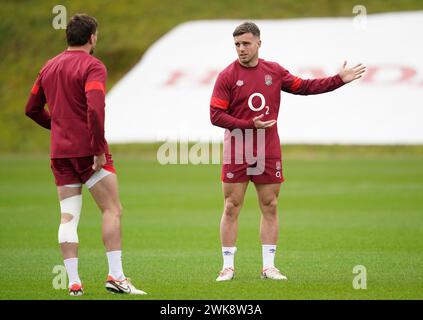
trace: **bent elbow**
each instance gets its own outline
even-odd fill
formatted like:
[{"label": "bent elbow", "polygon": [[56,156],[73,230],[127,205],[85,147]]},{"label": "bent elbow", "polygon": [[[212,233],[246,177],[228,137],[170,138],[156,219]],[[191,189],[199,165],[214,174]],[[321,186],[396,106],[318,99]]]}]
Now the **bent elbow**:
[{"label": "bent elbow", "polygon": [[27,108],[25,111],[25,115],[30,118],[32,118],[33,114],[33,112],[29,109]]},{"label": "bent elbow", "polygon": [[210,113],[210,120],[213,125],[217,125],[219,121],[219,116],[220,110],[218,110],[211,108]]},{"label": "bent elbow", "polygon": [[215,115],[210,114],[212,115],[210,115],[210,120],[213,125],[216,125],[216,120],[217,122]]}]

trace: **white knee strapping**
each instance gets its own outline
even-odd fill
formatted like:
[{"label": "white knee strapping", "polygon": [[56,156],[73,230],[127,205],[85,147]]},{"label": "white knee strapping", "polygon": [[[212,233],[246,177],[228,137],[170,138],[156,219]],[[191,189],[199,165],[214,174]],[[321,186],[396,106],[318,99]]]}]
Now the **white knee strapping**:
[{"label": "white knee strapping", "polygon": [[77,183],[73,184],[68,184],[64,185],[64,187],[77,188],[81,187],[83,185],[80,183]]},{"label": "white knee strapping", "polygon": [[82,205],[82,195],[77,195],[65,199],[61,201],[60,200],[61,214],[69,214],[73,216],[69,222],[63,223],[60,224],[58,235],[58,239],[59,243],[78,243],[79,241],[77,231]]},{"label": "white knee strapping", "polygon": [[95,172],[85,183],[88,189],[92,188],[95,184],[102,180],[102,179],[110,174],[112,174],[111,172],[102,168],[98,171]]}]

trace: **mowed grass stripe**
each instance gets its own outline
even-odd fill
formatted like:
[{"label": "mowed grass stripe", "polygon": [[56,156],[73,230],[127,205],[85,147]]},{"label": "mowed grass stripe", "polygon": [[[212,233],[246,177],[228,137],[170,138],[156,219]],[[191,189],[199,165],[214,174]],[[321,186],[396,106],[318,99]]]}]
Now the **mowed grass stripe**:
[{"label": "mowed grass stripe", "polygon": [[[259,236],[260,213],[253,185],[249,186],[239,222],[238,252],[236,256],[236,279],[229,283],[218,283],[214,281],[221,266],[219,235],[219,222],[223,203],[219,178],[220,165],[174,165],[162,166],[152,159],[125,157],[124,152],[114,154],[119,175],[121,199],[124,206],[123,233],[125,273],[149,295],[141,299],[423,299],[423,177],[422,158],[419,153],[405,153],[398,157],[390,157],[389,153],[360,158],[351,153],[348,157],[337,149],[334,157],[288,157],[284,162],[286,181],[283,185],[280,197],[280,239],[276,260],[277,264],[289,278],[289,282],[273,282],[260,279],[261,251]],[[53,265],[63,264],[57,241],[57,229],[59,221],[59,207],[47,157],[30,157],[8,156],[0,158],[0,200],[1,228],[0,239],[0,269],[9,271],[1,274],[1,279],[14,284],[13,288],[1,292],[0,299],[69,299],[65,291],[52,289]],[[104,290],[103,285],[107,272],[107,262],[101,240],[101,215],[85,189],[82,215],[79,228],[80,242],[80,274],[86,288],[84,299],[140,299],[136,297],[111,295]],[[352,270],[355,265],[364,265],[367,269],[367,290],[354,290],[352,286],[353,275]]]}]

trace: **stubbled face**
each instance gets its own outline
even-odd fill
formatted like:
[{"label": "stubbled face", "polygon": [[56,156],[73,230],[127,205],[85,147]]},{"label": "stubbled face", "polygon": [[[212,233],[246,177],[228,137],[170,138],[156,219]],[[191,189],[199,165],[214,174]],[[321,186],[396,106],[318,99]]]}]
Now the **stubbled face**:
[{"label": "stubbled face", "polygon": [[254,66],[258,59],[258,52],[261,45],[261,41],[259,37],[255,36],[251,33],[247,33],[234,37],[234,41],[239,60],[242,65],[249,66]]},{"label": "stubbled face", "polygon": [[94,52],[95,46],[96,48],[97,37],[98,35],[98,31],[96,31],[96,33],[92,35],[91,36],[90,41],[89,41],[91,45],[92,45],[90,50],[90,54],[93,54]]}]

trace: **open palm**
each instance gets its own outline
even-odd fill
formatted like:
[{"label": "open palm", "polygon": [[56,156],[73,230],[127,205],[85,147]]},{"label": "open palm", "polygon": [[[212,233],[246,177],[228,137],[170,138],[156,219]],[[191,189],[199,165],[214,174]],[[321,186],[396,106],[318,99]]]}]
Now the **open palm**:
[{"label": "open palm", "polygon": [[361,78],[366,69],[366,67],[360,63],[355,66],[351,68],[347,68],[347,61],[344,61],[344,63],[339,73],[339,75],[343,81],[344,83],[348,83],[357,79]]}]

